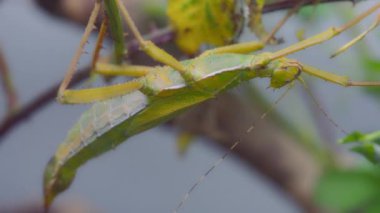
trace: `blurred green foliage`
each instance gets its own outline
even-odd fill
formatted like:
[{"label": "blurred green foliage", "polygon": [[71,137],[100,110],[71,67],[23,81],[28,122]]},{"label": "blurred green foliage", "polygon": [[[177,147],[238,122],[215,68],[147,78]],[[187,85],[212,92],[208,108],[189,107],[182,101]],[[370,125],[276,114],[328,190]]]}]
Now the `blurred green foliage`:
[{"label": "blurred green foliage", "polygon": [[[380,79],[380,60],[372,57],[366,54],[361,54],[361,56],[359,59],[359,61],[361,65],[361,67],[363,67],[364,78],[369,81],[373,81],[377,79]],[[370,94],[374,97],[376,97],[380,102],[380,88],[378,87],[365,87],[364,89]]]},{"label": "blurred green foliage", "polygon": [[376,164],[380,163],[380,131],[375,132],[367,134],[365,134],[355,131],[344,138],[340,140],[340,143],[345,144],[349,144],[353,145],[351,148],[351,150],[361,155],[371,162],[375,164]]},{"label": "blurred green foliage", "polygon": [[329,170],[323,174],[316,188],[315,195],[315,199],[317,203],[332,210],[339,212],[366,212],[371,213],[380,212],[380,167],[377,165],[380,161],[379,152],[380,154],[380,131],[373,132],[368,134],[364,134],[356,131],[348,135],[344,138],[340,140],[340,143],[352,145],[351,150],[361,155],[375,165],[365,168],[357,168],[348,170],[338,169],[337,168]]},{"label": "blurred green foliage", "polygon": [[327,171],[320,180],[315,193],[315,199],[317,203],[331,210],[339,212],[379,212],[380,206],[380,171],[379,167],[375,167],[371,169],[336,170]]}]

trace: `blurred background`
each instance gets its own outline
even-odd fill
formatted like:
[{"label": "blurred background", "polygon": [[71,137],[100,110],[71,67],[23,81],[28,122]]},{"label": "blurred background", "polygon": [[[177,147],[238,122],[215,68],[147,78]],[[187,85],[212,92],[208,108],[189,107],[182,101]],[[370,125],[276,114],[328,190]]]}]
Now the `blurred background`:
[{"label": "blurred background", "polygon": [[[378,91],[359,88],[344,88],[313,78],[306,77],[308,84],[322,107],[340,127],[336,128],[322,114],[302,86],[298,85],[291,92],[253,134],[242,136],[243,142],[236,152],[230,155],[191,195],[181,212],[317,212],[325,210],[324,192],[319,195],[314,195],[319,179],[331,168],[351,168],[364,167],[369,171],[376,170],[361,157],[348,151],[348,147],[338,145],[337,140],[345,136],[340,130],[368,132],[379,130],[380,98]],[[61,212],[171,212],[178,204],[187,190],[226,150],[251,123],[257,121],[261,115],[282,92],[267,89],[268,80],[256,79],[193,109],[164,125],[151,129],[133,137],[117,148],[89,162],[80,169],[71,187],[55,200],[53,208]],[[2,0],[0,4],[0,48],[8,66],[18,99],[17,112],[56,85],[63,77],[81,37],[85,23],[92,7],[92,1],[62,0],[58,1]],[[0,145],[0,212],[39,212],[42,201],[42,180],[44,167],[77,119],[90,106],[82,105],[75,106],[58,104],[55,100],[49,100],[47,105],[34,112],[22,117],[20,122],[1,132]],[[329,59],[330,54],[364,30],[374,21],[376,13],[365,19],[362,23],[333,40],[290,56],[304,63],[358,80],[376,77],[380,80],[379,69],[379,41],[380,31],[376,30],[352,49],[334,59]],[[267,47],[264,51],[275,51],[298,41],[296,33],[302,28],[308,37],[333,26],[339,26],[374,5],[376,1],[367,0],[354,4],[344,1],[305,7],[288,21],[277,35],[285,43]],[[127,5],[142,31],[146,33],[167,25],[166,10],[166,1],[128,0]],[[262,15],[266,29],[272,29],[285,14],[287,10],[279,9]],[[184,130],[195,137],[183,154],[179,153],[177,138]],[[6,122],[10,115],[7,108],[6,95],[2,88],[0,95],[0,115]],[[179,58],[185,58],[170,40],[164,46]],[[249,29],[243,29],[240,41],[246,41],[256,39]],[[90,62],[90,54],[84,54],[80,60],[79,69],[86,67]],[[143,54],[136,53],[131,60],[141,63],[149,63]],[[93,49],[96,37],[95,32],[86,48],[89,53]],[[109,52],[113,49],[108,40],[102,52]],[[275,0],[266,4],[276,4]]]}]

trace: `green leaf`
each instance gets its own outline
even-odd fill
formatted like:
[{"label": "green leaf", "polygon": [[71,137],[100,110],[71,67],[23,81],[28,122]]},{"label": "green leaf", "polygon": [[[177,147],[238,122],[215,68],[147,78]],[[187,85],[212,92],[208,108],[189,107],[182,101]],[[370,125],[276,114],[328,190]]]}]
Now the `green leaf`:
[{"label": "green leaf", "polygon": [[176,34],[176,43],[181,50],[189,54],[193,54],[197,52],[202,44],[210,44],[215,46],[219,46],[227,44],[231,42],[239,30],[243,20],[240,15],[236,13],[236,5],[236,0],[169,0],[167,13],[171,23],[175,30]]},{"label": "green leaf", "polygon": [[321,205],[332,209],[339,212],[346,212],[355,210],[360,208],[364,208],[375,200],[378,200],[380,193],[380,178],[378,168],[374,171],[353,170],[349,171],[330,171],[324,174],[317,185],[314,196],[316,201]]},{"label": "green leaf", "polygon": [[373,144],[364,144],[360,146],[358,146],[351,148],[351,150],[357,153],[362,155],[364,157],[369,161],[374,164],[380,163],[379,162],[379,153],[377,153],[375,148]]},{"label": "green leaf", "polygon": [[360,141],[364,136],[363,134],[357,131],[354,131],[344,138],[339,140],[339,142],[343,144],[355,142]]},{"label": "green leaf", "polygon": [[258,7],[263,8],[265,4],[265,0],[256,0],[256,5],[257,3]]},{"label": "green leaf", "polygon": [[380,162],[380,150],[378,146],[380,145],[380,131],[372,132],[374,133],[365,134],[355,131],[339,141],[340,143],[347,144],[353,144],[353,147],[350,149],[353,151],[360,154],[364,157],[371,162],[375,164],[379,164]]}]

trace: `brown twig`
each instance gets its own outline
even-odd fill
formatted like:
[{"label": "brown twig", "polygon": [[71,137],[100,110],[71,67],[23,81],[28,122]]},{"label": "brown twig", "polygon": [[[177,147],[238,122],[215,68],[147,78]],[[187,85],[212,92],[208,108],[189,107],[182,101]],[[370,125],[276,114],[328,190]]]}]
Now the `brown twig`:
[{"label": "brown twig", "polygon": [[[283,0],[275,3],[269,4],[264,6],[263,11],[263,13],[273,12],[274,11],[292,8],[293,8],[301,1],[293,0]],[[303,6],[305,6],[317,3],[324,3],[343,2],[351,2],[354,4],[365,0],[306,0]]]},{"label": "brown twig", "polygon": [[[13,128],[19,124],[24,120],[28,118],[33,114],[37,112],[42,109],[56,97],[58,89],[60,84],[56,83],[44,92],[28,103],[23,106],[22,109],[10,116],[5,118],[1,123],[0,128],[0,142],[9,131]],[[89,66],[81,70],[78,74],[74,76],[71,82],[71,85],[75,85],[81,82],[87,78],[90,72]]]}]

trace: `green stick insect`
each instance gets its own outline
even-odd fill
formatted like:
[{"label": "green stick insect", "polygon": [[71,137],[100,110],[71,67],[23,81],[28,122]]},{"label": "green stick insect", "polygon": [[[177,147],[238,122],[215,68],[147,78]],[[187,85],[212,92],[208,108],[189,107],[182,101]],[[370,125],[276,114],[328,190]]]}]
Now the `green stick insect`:
[{"label": "green stick insect", "polygon": [[[283,87],[298,79],[301,74],[305,73],[342,86],[380,86],[380,82],[370,82],[352,81],[347,77],[336,75],[283,57],[290,54],[321,43],[336,36],[348,28],[353,26],[380,7],[380,3],[373,7],[342,27],[333,28],[277,52],[252,55],[247,53],[261,49],[265,45],[261,42],[250,42],[230,45],[206,51],[198,57],[189,60],[179,61],[150,41],[144,40],[131,18],[127,10],[120,0],[116,0],[117,6],[143,51],[157,61],[165,65],[152,67],[142,66],[118,66],[106,64],[98,64],[96,70],[108,75],[120,75],[137,77],[128,82],[105,87],[76,90],[68,90],[67,88],[73,75],[77,61],[73,60],[59,90],[58,99],[61,103],[70,104],[80,104],[96,102],[91,108],[84,113],[70,131],[65,139],[47,165],[44,177],[44,190],[45,206],[47,210],[55,197],[70,186],[75,176],[77,169],[91,159],[116,147],[130,137],[164,122],[191,107],[206,100],[213,98],[221,92],[254,78],[270,78],[270,87],[275,89]],[[90,34],[101,5],[101,1],[97,0],[84,34],[83,38],[86,38]],[[82,40],[80,47],[75,58],[79,58],[86,39]]]}]

